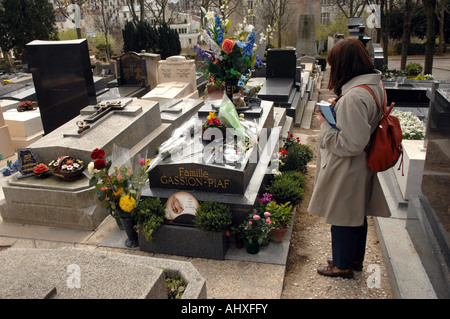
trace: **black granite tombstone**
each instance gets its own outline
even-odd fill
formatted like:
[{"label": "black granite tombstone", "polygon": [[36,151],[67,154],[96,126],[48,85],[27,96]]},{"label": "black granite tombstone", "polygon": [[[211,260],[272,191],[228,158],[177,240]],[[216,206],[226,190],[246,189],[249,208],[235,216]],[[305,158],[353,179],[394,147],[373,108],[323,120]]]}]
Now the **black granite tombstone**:
[{"label": "black granite tombstone", "polygon": [[295,80],[296,76],[296,51],[292,49],[269,49],[267,52],[267,57],[266,78],[290,78]]},{"label": "black granite tombstone", "polygon": [[45,134],[47,134],[80,114],[80,110],[88,105],[97,103],[94,82],[90,62],[88,47],[86,39],[78,39],[80,40],[58,41],[46,41],[36,40],[28,43],[26,47],[29,59],[29,66],[33,76],[34,85],[41,115],[41,118]]}]

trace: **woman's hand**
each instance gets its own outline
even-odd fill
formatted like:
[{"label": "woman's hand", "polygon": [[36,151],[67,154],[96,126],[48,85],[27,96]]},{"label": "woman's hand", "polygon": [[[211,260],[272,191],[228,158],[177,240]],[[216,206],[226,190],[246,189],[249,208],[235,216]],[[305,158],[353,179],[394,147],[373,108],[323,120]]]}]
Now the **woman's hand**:
[{"label": "woman's hand", "polygon": [[326,122],[326,120],[322,114],[320,110],[316,110],[317,119],[320,125],[321,125]]}]

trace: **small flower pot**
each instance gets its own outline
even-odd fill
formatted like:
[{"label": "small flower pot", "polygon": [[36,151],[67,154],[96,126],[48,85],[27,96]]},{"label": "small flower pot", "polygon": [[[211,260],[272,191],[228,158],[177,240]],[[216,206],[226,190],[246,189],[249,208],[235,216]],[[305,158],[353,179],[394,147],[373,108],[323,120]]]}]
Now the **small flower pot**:
[{"label": "small flower pot", "polygon": [[289,228],[277,228],[272,230],[273,241],[276,243],[281,243],[283,240],[286,233],[288,229]]},{"label": "small flower pot", "polygon": [[249,254],[258,254],[260,249],[260,244],[256,241],[252,241],[251,243],[248,241],[244,241],[244,245],[246,250]]}]

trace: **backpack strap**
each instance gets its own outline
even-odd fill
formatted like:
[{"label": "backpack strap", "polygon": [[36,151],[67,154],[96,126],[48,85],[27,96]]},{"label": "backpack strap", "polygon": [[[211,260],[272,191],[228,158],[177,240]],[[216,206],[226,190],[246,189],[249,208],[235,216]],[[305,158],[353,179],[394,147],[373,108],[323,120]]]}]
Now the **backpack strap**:
[{"label": "backpack strap", "polygon": [[385,84],[381,81],[383,87],[384,97],[384,101],[383,106],[382,108],[375,94],[371,88],[369,86],[365,85],[359,85],[355,87],[360,87],[364,88],[370,92],[374,99],[378,107],[381,111],[384,116],[388,116],[391,112],[395,104],[396,103],[392,102],[388,110],[387,107],[387,96],[386,91],[384,85]]}]

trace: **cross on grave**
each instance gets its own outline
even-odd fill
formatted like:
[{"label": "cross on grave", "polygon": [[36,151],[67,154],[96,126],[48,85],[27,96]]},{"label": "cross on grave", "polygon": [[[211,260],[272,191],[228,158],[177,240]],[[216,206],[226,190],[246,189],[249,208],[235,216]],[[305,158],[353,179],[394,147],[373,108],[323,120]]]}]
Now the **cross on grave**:
[{"label": "cross on grave", "polygon": [[77,121],[76,123],[79,129],[78,132],[80,134],[84,131],[90,128],[89,124],[95,122],[110,112],[116,110],[123,110],[125,107],[131,100],[125,100],[127,101],[119,100],[115,100],[111,101],[103,101],[99,103],[94,107],[97,111],[85,119],[81,121]]}]

